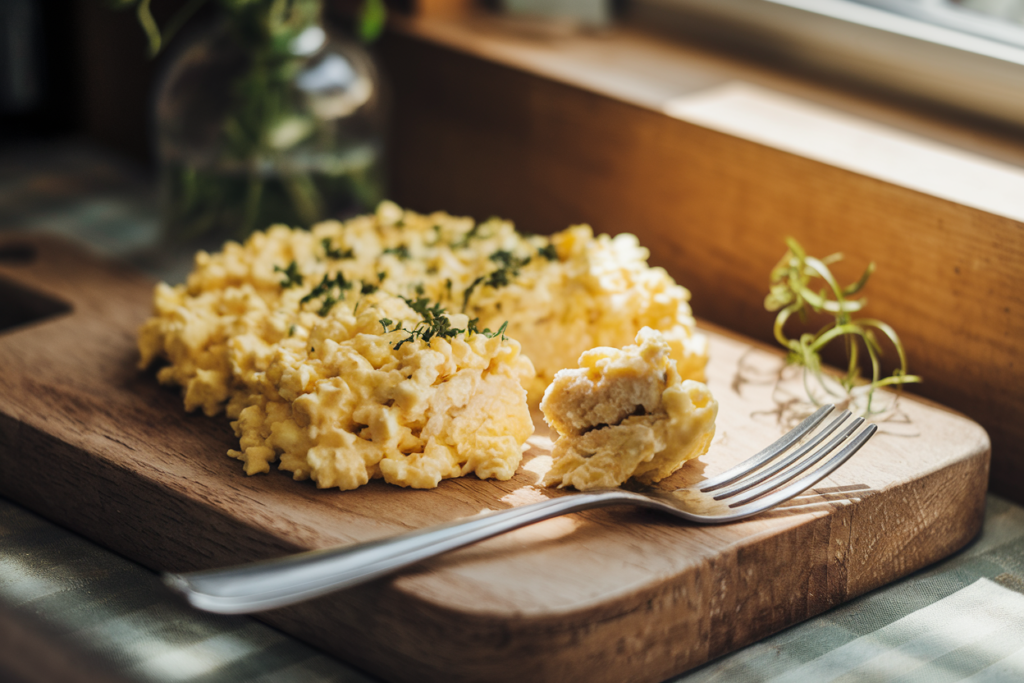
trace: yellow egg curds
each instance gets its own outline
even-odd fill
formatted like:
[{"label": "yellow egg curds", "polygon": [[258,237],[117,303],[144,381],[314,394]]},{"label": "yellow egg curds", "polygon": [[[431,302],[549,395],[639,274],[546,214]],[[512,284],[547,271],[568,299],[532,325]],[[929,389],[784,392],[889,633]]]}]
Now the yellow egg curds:
[{"label": "yellow egg curds", "polygon": [[273,462],[299,479],[311,478],[321,487],[355,488],[374,478],[417,488],[435,487],[441,479],[474,473],[481,478],[508,479],[518,466],[525,440],[533,430],[526,395],[536,404],[553,375],[593,345],[624,345],[645,324],[659,330],[684,376],[703,379],[707,340],[694,329],[686,291],[661,270],[646,266],[647,253],[631,235],[594,237],[588,226],[576,226],[551,237],[518,234],[510,222],[492,218],[481,223],[440,213],[421,215],[384,201],[372,215],[318,224],[308,231],[276,226],[213,254],[198,252],[194,269],[183,286],[157,285],[153,315],[139,332],[140,367],[164,360],[156,375],[161,383],[182,386],[186,410],[215,415],[225,409],[241,442],[230,454],[244,462],[246,473],[267,472]]}]

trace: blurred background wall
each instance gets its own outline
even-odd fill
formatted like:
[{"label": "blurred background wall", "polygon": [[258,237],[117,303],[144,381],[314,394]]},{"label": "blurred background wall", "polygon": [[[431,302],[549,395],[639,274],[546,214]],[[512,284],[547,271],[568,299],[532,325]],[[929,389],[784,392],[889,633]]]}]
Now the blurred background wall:
[{"label": "blurred background wall", "polygon": [[80,77],[83,73],[75,67],[79,55],[75,24],[78,4],[64,0],[4,0],[0,5],[0,145],[23,139],[65,135],[78,129],[80,122]]},{"label": "blurred background wall", "polygon": [[[1,0],[0,5],[0,145],[81,136],[131,160],[151,164],[154,160],[151,140],[152,90],[163,66],[173,56],[174,44],[155,58],[148,58],[145,36],[133,11],[113,11],[104,0]],[[188,0],[158,0],[151,5],[156,21],[162,25]],[[342,24],[349,21],[359,0],[334,0],[327,10]],[[215,3],[208,3],[188,22],[193,25],[215,18]],[[403,11],[410,2],[389,3],[394,11]]]}]

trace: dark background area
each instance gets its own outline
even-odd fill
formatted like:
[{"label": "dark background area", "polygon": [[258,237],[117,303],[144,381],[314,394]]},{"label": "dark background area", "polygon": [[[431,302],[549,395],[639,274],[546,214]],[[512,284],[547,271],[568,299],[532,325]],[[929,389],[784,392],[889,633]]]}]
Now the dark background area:
[{"label": "dark background area", "polygon": [[[173,57],[177,39],[153,59],[148,56],[146,39],[133,10],[115,10],[102,0],[1,0],[0,5],[0,148],[22,143],[73,137],[85,138],[131,160],[151,165],[154,160],[151,139],[151,104],[153,90],[164,64]],[[331,0],[326,10],[331,24],[344,31],[350,24],[359,0]],[[185,0],[154,0],[152,10],[158,24],[163,25],[185,4]],[[190,20],[182,34],[202,23],[216,20],[216,3],[210,2]],[[388,3],[392,11],[407,11],[411,2]]]},{"label": "dark background area", "polygon": [[[105,3],[93,0],[8,0],[3,7],[3,36],[0,40],[0,62],[3,66],[0,87],[4,91],[0,143],[6,145],[81,135],[137,160],[150,160],[147,122],[150,90],[162,58],[150,59],[146,53],[146,41],[132,11],[112,11]],[[158,18],[164,18],[182,3],[174,0],[154,6]]]},{"label": "dark background area", "polygon": [[60,0],[5,0],[0,6],[0,143],[10,143],[22,138],[38,138],[71,133],[79,126],[79,86],[73,66],[77,57],[75,46],[75,4]]}]

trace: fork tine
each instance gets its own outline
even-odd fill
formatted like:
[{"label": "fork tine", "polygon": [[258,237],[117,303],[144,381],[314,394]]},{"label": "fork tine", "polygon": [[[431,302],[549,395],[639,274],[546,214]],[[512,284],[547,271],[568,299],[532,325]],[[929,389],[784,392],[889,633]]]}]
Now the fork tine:
[{"label": "fork tine", "polygon": [[820,462],[841,444],[849,438],[852,433],[864,423],[864,418],[858,417],[844,428],[830,441],[823,447],[795,466],[746,492],[742,497],[734,501],[734,505],[741,505],[777,489],[798,476]]},{"label": "fork tine", "polygon": [[721,490],[714,496],[714,500],[721,500],[742,492],[765,481],[801,458],[819,445],[853,414],[847,410],[843,412],[811,439],[785,457],[769,467],[750,476],[727,488]]},{"label": "fork tine", "polygon": [[730,484],[774,459],[789,449],[806,434],[818,426],[836,406],[829,404],[823,406],[792,430],[770,445],[750,458],[717,476],[705,481],[699,490],[703,492],[711,491]]},{"label": "fork tine", "polygon": [[[778,505],[800,494],[814,485],[837,469],[853,456],[877,431],[877,425],[869,424],[864,430],[855,437],[843,449],[824,465],[776,492],[758,499],[747,505],[744,511],[744,515],[753,515]],[[738,508],[745,505],[741,502],[730,504],[729,508]]]}]

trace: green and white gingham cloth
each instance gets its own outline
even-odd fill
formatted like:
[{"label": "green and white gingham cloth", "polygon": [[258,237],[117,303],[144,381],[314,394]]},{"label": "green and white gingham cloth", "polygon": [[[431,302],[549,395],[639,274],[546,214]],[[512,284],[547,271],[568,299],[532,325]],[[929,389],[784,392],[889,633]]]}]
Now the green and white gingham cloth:
[{"label": "green and white gingham cloth", "polygon": [[672,681],[691,683],[799,682],[868,683],[1024,682],[1024,509],[996,496],[988,495],[983,533],[962,551],[937,564],[677,678]]},{"label": "green and white gingham cloth", "polygon": [[[142,682],[321,682],[366,683],[375,679],[251,618],[215,616],[193,611],[165,589],[153,573],[43,519],[13,503],[0,498],[0,680],[32,683],[59,680]],[[1024,509],[992,495],[988,497],[984,533],[964,550],[934,566],[672,680],[676,683],[812,682],[1024,682]]]}]

